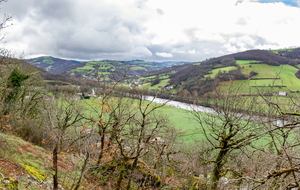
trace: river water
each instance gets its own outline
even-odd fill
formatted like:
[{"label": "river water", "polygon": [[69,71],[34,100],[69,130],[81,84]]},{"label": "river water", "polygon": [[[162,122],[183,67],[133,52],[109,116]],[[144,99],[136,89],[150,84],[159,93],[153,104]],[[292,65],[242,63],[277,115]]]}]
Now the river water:
[{"label": "river water", "polygon": [[152,96],[143,96],[143,99],[149,101],[155,102],[156,103],[163,104],[174,107],[187,110],[200,112],[212,114],[216,114],[216,113],[213,109],[206,107],[202,106],[198,106],[191,104],[166,99],[159,98]]}]

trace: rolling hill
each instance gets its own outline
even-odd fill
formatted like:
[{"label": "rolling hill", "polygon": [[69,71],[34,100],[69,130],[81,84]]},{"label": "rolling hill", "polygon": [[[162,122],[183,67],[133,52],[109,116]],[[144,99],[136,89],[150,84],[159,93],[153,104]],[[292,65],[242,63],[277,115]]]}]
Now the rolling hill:
[{"label": "rolling hill", "polygon": [[247,94],[251,88],[259,88],[270,91],[284,91],[293,92],[300,91],[300,79],[296,76],[299,76],[298,71],[300,62],[299,58],[300,48],[274,52],[263,50],[251,50],[209,59],[204,61],[199,64],[194,64],[169,76],[170,78],[170,85],[174,85],[177,89],[181,89],[189,92],[190,94],[199,95],[212,91],[217,87],[223,88],[228,87],[229,83],[239,86],[244,85],[245,89],[239,93],[243,94]]},{"label": "rolling hill", "polygon": [[140,75],[150,71],[162,69],[176,65],[184,64],[181,62],[150,62],[142,60],[122,61],[110,60],[92,61],[82,62],[70,60],[60,59],[49,56],[37,57],[39,58],[27,59],[26,61],[38,67],[43,69],[48,72],[54,74],[60,74],[66,76],[72,76],[90,79],[103,81],[114,80],[121,77],[126,73],[127,77],[132,77]]},{"label": "rolling hill", "polygon": [[34,58],[30,59],[27,59],[26,61],[40,68],[41,68],[50,73],[57,74],[61,74],[64,72],[69,70],[75,66],[81,63],[82,62],[67,60],[56,58],[49,56],[43,56],[41,57]]},{"label": "rolling hill", "polygon": [[300,61],[300,47],[294,49],[268,50],[250,50],[208,59],[204,61],[195,63],[173,62],[165,62],[161,63],[155,62],[149,62],[141,60],[124,61],[108,60],[83,62],[79,62],[49,57],[42,57],[26,60],[36,66],[44,69],[50,73],[58,74],[79,78],[84,78],[88,80],[107,81],[112,81],[124,76],[126,71],[126,81],[131,87],[134,86],[145,89],[161,90],[167,87],[172,90],[172,94],[182,95],[184,94],[197,95],[201,95],[214,90],[218,87],[224,89],[231,85],[248,87],[240,91],[240,94],[247,94],[254,89],[276,92],[281,91],[292,92],[296,92],[300,91],[300,73],[299,69]]}]

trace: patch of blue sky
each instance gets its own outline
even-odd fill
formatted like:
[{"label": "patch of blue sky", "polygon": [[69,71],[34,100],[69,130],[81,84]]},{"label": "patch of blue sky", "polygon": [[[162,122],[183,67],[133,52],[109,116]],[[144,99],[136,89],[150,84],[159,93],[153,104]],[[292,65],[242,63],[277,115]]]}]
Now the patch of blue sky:
[{"label": "patch of blue sky", "polygon": [[297,1],[298,0],[259,0],[260,3],[270,3],[281,2],[287,5],[295,7],[299,7],[299,5]]}]

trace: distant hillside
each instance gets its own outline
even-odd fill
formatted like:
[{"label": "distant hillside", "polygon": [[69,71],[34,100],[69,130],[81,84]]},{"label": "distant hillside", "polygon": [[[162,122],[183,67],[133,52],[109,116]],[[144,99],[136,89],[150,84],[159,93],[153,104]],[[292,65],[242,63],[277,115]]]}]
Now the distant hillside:
[{"label": "distant hillside", "polygon": [[296,48],[294,49],[286,49],[276,50],[272,50],[270,51],[278,55],[286,57],[292,59],[300,59],[300,48]]},{"label": "distant hillside", "polygon": [[[300,81],[296,76],[300,76],[299,68],[300,60],[298,59],[300,54],[300,48],[289,50],[272,52],[264,50],[252,50],[231,54],[209,59],[202,62],[198,65],[194,64],[177,72],[170,75],[170,80],[169,85],[175,86],[175,88],[185,90],[191,94],[200,95],[214,90],[217,86],[221,86],[225,85],[227,81],[242,81],[244,82],[255,79],[255,84],[249,83],[250,86],[255,87],[261,87],[265,86],[270,87],[278,87],[271,90],[280,90],[295,91],[299,91],[300,87],[298,84]],[[259,78],[255,77],[259,76]]]},{"label": "distant hillside", "polygon": [[81,62],[67,60],[56,58],[49,56],[44,56],[36,58],[28,59],[26,61],[38,67],[43,69],[48,72],[55,74],[61,74],[66,71],[70,69],[74,66],[80,63]]},{"label": "distant hillside", "polygon": [[185,63],[183,62],[150,62],[142,60],[123,61],[109,60],[94,61],[82,62],[71,60],[66,60],[52,57],[48,56],[25,60],[30,63],[50,73],[56,74],[60,74],[66,76],[72,76],[84,78],[88,79],[105,81],[108,80],[114,80],[118,78],[123,77],[126,72],[126,77],[134,77],[152,71],[166,68],[175,65],[180,65]]},{"label": "distant hillside", "polygon": [[[93,81],[115,81],[126,74],[126,86],[155,90],[172,89],[168,94],[174,94],[181,95],[186,94],[199,96],[214,90],[218,87],[225,88],[229,81],[237,85],[241,85],[273,91],[279,91],[296,92],[300,91],[300,73],[299,69],[300,63],[300,47],[294,49],[268,50],[250,50],[208,59],[204,61],[196,63],[174,62],[149,62],[142,60],[122,61],[108,60],[81,62],[66,60],[50,57],[43,57],[27,60],[36,66],[44,69],[49,72],[44,74],[44,78],[55,83],[55,78],[57,79],[64,76]],[[58,81],[63,81],[67,84],[70,78],[63,78]],[[247,90],[239,92],[242,94],[248,94]],[[49,74],[48,73],[61,74],[62,76]]]},{"label": "distant hillside", "polygon": [[232,58],[236,60],[251,60],[260,61],[260,63],[265,63],[271,65],[275,65],[286,64],[295,65],[300,63],[300,61],[287,57],[276,54],[266,50],[248,50],[250,51],[246,51],[232,54],[210,59],[202,63],[205,64],[219,64],[224,66],[225,65],[226,67],[226,63],[223,62],[225,61],[223,60]]}]

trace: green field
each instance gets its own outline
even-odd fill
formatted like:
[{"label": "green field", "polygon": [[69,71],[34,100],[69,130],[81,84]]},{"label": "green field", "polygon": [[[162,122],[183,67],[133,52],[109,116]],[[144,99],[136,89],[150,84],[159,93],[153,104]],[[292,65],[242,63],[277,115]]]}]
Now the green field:
[{"label": "green field", "polygon": [[236,60],[236,64],[241,65],[243,65],[256,62],[260,62],[261,61],[253,60]]},{"label": "green field", "polygon": [[[193,119],[192,120],[191,111],[186,110],[173,107],[169,106],[164,106],[155,111],[161,116],[165,116],[169,121],[169,126],[174,128],[177,129],[178,133],[177,137],[179,142],[190,143],[194,143],[196,139],[198,142],[206,137],[203,134],[199,124]],[[87,105],[92,105],[96,108],[99,108],[99,105],[101,101],[100,99],[90,99],[88,100],[84,100],[80,101],[82,105],[84,105],[88,107]],[[269,138],[270,137],[266,137],[264,138],[259,140],[254,143],[257,145],[264,145],[268,142]],[[131,104],[130,108],[134,109],[137,105],[137,100],[133,100],[127,99],[125,97],[124,101],[128,100],[132,103]],[[250,123],[250,124],[245,121],[238,122],[242,125],[247,123],[247,125],[253,125],[253,127],[259,127],[255,125]],[[218,116],[216,116],[214,122],[216,126],[217,124],[222,122],[218,118]],[[95,113],[91,111],[87,111],[86,114],[91,114],[87,116],[90,116],[95,117]],[[160,104],[153,103],[152,106],[155,106]],[[199,113],[203,116],[203,118],[205,113]],[[117,100],[113,98],[110,100],[114,101]],[[258,133],[257,129],[255,132]],[[145,104],[147,103],[145,100]]]},{"label": "green field", "polygon": [[230,67],[225,67],[221,68],[213,69],[211,74],[205,75],[205,77],[209,77],[213,78],[220,72],[228,72],[228,71],[237,69],[237,67],[233,66],[228,66]]},{"label": "green field", "polygon": [[135,66],[130,68],[132,70],[143,70],[147,71],[147,69],[143,67],[139,66]]},{"label": "green field", "polygon": [[[199,129],[197,129],[197,123],[189,118],[188,113],[190,111],[169,106],[164,106],[156,111],[158,112],[158,113],[167,117],[170,122],[170,126],[175,128],[179,130],[180,134],[179,133],[180,140],[184,141],[185,142],[191,142],[195,138],[200,138],[204,137],[200,133]],[[89,104],[96,108],[100,104],[101,100],[99,99],[88,99],[86,100],[81,100],[79,104],[89,109],[84,113],[87,114],[89,118],[90,116],[95,118],[95,113],[89,108]],[[132,108],[133,108],[138,105],[134,103],[133,103],[131,107]],[[154,106],[160,104],[153,103]],[[137,103],[137,99],[133,101]],[[113,100],[115,99],[110,99]]]},{"label": "green field", "polygon": [[114,66],[106,62],[90,62],[86,63],[86,65],[82,67],[79,67],[73,70],[95,70],[95,66],[96,67],[103,70],[103,69],[114,68]]},{"label": "green field", "polygon": [[274,50],[270,50],[270,52],[277,54],[278,54],[279,51],[291,51],[295,48],[291,48],[287,49],[280,49]]},{"label": "green field", "polygon": [[49,56],[45,56],[47,57],[44,57],[43,62],[46,62],[48,64],[53,64],[54,63],[53,59]]},{"label": "green field", "polygon": [[201,139],[204,137],[203,135],[197,126],[198,125],[196,121],[191,119],[188,113],[189,111],[169,106],[163,106],[159,111],[163,114],[167,116],[172,126],[179,130],[180,134],[179,135],[180,140],[185,141],[183,142],[188,142],[192,143],[194,139]]},{"label": "green field", "polygon": [[[231,82],[222,82],[221,89],[225,90],[226,89],[233,85],[233,86],[238,87],[243,86],[239,93],[244,94],[256,93],[257,90],[274,92],[281,91],[291,92],[292,91],[300,91],[300,80],[295,75],[298,69],[290,65],[273,66],[265,64],[250,64],[254,60],[237,60],[237,64],[241,66],[241,70],[245,75],[249,75],[251,71],[258,73],[257,75],[253,76],[251,80],[238,80]],[[226,67],[224,68],[220,68],[224,71],[232,69],[232,67]],[[214,76],[218,70],[216,68],[210,76]]]}]

